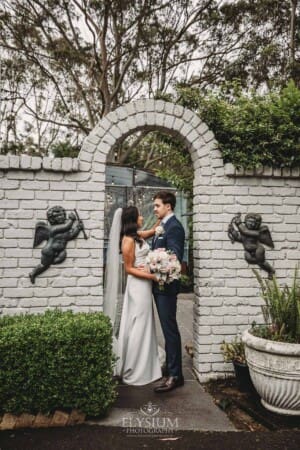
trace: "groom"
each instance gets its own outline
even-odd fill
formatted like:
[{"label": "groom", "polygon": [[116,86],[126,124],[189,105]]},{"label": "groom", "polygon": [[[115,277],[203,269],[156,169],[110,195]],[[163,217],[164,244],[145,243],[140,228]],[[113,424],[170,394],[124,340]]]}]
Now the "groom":
[{"label": "groom", "polygon": [[[153,390],[158,393],[168,392],[184,384],[184,378],[182,372],[181,339],[176,319],[177,299],[177,295],[179,291],[179,281],[175,280],[169,284],[165,284],[163,290],[159,289],[158,283],[153,283],[153,293],[161,325],[165,340],[166,362],[166,375],[163,379],[162,383]],[[164,248],[171,251],[176,254],[177,258],[181,262],[183,257],[185,233],[183,227],[174,214],[174,210],[176,203],[176,198],[173,193],[166,191],[159,191],[154,198],[154,213],[161,221],[162,231],[158,236],[154,236],[152,243],[152,250],[159,248]]]}]

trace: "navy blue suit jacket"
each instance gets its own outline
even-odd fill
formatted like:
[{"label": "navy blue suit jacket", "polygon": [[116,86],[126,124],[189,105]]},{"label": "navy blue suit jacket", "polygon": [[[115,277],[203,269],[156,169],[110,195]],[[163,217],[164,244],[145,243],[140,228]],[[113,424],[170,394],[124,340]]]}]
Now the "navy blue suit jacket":
[{"label": "navy blue suit jacket", "polygon": [[[174,215],[163,225],[164,229],[164,233],[158,236],[159,237],[154,236],[152,243],[152,250],[159,248],[165,248],[166,250],[170,250],[175,253],[179,261],[182,262],[184,250],[185,231],[182,225],[179,221]],[[159,293],[165,295],[173,295],[179,292],[180,283],[177,279],[171,283],[164,285],[164,289],[163,291],[158,288],[158,283],[153,283],[153,293]]]}]

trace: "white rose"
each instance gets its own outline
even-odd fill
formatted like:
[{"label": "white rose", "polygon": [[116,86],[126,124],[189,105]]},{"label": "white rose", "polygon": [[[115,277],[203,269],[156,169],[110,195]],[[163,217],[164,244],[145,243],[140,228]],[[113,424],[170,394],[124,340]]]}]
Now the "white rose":
[{"label": "white rose", "polygon": [[162,235],[164,233],[164,229],[163,226],[160,225],[156,227],[155,231],[155,235],[158,236]]}]

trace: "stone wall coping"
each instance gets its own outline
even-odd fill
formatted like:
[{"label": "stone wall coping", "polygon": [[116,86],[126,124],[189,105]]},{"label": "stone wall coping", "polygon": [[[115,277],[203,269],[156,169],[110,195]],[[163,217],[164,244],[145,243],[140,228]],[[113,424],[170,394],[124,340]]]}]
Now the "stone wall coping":
[{"label": "stone wall coping", "polygon": [[[17,170],[36,171],[43,170],[57,172],[77,172],[81,170],[81,162],[79,158],[74,158],[66,157],[62,158],[54,157],[41,157],[26,155],[0,155],[0,170]],[[224,166],[226,176],[231,177],[259,177],[282,178],[300,178],[300,167],[290,168],[286,167],[282,168],[273,168],[269,166],[263,166],[252,169],[237,168],[231,163],[226,163]]]},{"label": "stone wall coping", "polygon": [[28,155],[24,154],[20,155],[12,155],[8,154],[6,155],[0,155],[0,170],[18,170],[35,171],[44,170],[56,172],[76,172],[80,171],[80,160],[77,158],[66,157],[62,158],[54,157],[41,157]]},{"label": "stone wall coping", "polygon": [[237,169],[232,163],[226,163],[224,166],[225,171],[225,175],[229,177],[259,177],[282,178],[300,178],[300,167],[290,168],[286,167],[280,168],[274,168],[269,166],[265,166],[257,167],[253,169],[247,169],[241,168]]}]

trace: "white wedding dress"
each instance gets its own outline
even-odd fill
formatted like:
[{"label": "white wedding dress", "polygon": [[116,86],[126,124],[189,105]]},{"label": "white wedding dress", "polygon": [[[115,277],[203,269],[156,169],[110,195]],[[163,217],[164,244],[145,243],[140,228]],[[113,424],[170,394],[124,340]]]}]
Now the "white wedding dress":
[{"label": "white wedding dress", "polygon": [[[119,359],[117,360],[114,374],[120,376],[125,384],[134,385],[144,385],[152,382],[162,377],[161,365],[156,332],[153,306],[152,291],[152,284],[151,280],[139,278],[129,274],[127,277],[127,281],[124,298],[118,338],[115,342],[114,347],[114,352]],[[144,240],[141,248],[139,243],[135,242],[135,267],[145,264],[145,260],[149,250],[149,245]]]}]

